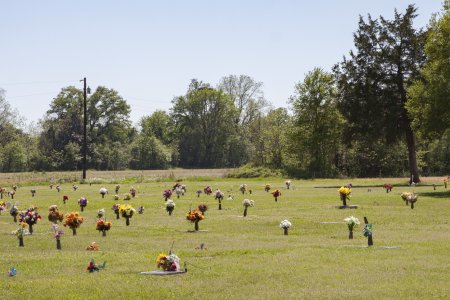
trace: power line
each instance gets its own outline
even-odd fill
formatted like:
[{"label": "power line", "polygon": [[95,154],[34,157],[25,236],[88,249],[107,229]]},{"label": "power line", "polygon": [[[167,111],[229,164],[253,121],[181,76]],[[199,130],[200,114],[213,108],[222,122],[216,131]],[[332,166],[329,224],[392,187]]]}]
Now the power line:
[{"label": "power line", "polygon": [[35,84],[39,84],[54,83],[75,83],[78,81],[76,80],[59,80],[57,81],[41,81],[23,82],[3,83],[0,83],[0,86],[17,85]]}]

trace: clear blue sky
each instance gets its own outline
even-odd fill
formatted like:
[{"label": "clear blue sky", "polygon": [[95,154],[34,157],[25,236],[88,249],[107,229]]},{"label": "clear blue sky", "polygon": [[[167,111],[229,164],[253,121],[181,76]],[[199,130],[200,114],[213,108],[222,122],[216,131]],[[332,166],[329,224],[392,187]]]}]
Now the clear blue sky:
[{"label": "clear blue sky", "polygon": [[318,66],[328,70],[353,47],[353,33],[356,29],[359,15],[383,16],[392,18],[395,7],[402,13],[411,2],[419,8],[415,27],[425,27],[433,13],[440,11],[442,5],[440,0],[405,1],[401,0],[342,0],[314,1],[288,0],[166,1],[137,1],[89,0],[68,1],[3,1],[0,5],[0,56],[1,60],[0,87],[6,91],[6,99],[30,122],[42,118],[52,100],[64,86],[74,85],[82,88],[81,78],[86,77],[91,88],[101,85],[117,90],[128,102],[132,109],[132,121],[136,124],[143,115],[148,115],[158,109],[168,110],[174,97],[185,93],[191,78],[195,78],[216,85],[222,76],[244,74],[264,83],[263,90],[266,98],[276,107],[287,107],[287,100],[293,93],[295,84],[303,80],[305,73]]}]

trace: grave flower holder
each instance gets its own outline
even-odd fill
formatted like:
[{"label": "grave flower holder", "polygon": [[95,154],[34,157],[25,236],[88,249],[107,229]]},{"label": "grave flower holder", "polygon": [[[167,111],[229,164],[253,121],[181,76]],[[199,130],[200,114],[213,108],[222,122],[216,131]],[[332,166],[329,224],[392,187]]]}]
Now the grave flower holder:
[{"label": "grave flower holder", "polygon": [[112,223],[106,221],[102,219],[96,222],[96,230],[99,230],[97,231],[102,232],[102,236],[105,237],[106,237],[106,232],[110,230]]},{"label": "grave flower holder", "polygon": [[269,192],[271,188],[271,185],[270,184],[266,184],[264,188],[265,192]]},{"label": "grave flower holder", "polygon": [[218,210],[222,210],[222,201],[224,197],[224,193],[219,190],[218,189],[215,193],[215,198],[218,202]]},{"label": "grave flower holder", "polygon": [[186,219],[193,223],[194,223],[194,230],[197,231],[199,230],[199,222],[204,219],[204,217],[202,213],[198,210],[191,210],[193,211],[189,211],[186,216]]},{"label": "grave flower holder", "polygon": [[364,218],[365,226],[363,230],[363,235],[368,238],[368,247],[373,246],[372,228],[372,224],[370,224],[369,225],[368,220],[365,216]]},{"label": "grave flower holder", "polygon": [[355,217],[351,216],[349,217],[344,219],[344,220],[347,224],[349,231],[349,239],[353,239],[353,231],[356,226],[360,224],[359,219]]},{"label": "grave flower holder", "polygon": [[244,199],[242,203],[244,208],[243,218],[244,217],[248,216],[247,215],[248,206],[249,207],[254,206],[254,202],[253,200],[245,199]]},{"label": "grave flower holder", "polygon": [[63,198],[63,203],[66,204],[66,201],[69,199],[67,195],[64,195]]},{"label": "grave flower holder", "polygon": [[278,198],[279,197],[281,196],[281,191],[277,189],[276,190],[272,192],[272,194],[275,200],[276,203]]},{"label": "grave flower holder", "polygon": [[289,229],[292,225],[292,223],[287,220],[283,220],[283,222],[282,220],[279,226],[283,229],[284,233],[284,235],[288,235],[288,231]]},{"label": "grave flower holder", "polygon": [[33,225],[37,223],[39,219],[40,220],[41,220],[41,216],[36,212],[37,208],[33,206],[31,207],[21,214],[19,222],[24,222],[29,225],[29,230],[30,236],[33,232]]},{"label": "grave flower holder", "polygon": [[198,209],[202,214],[204,216],[206,211],[208,210],[208,206],[205,204],[200,204],[199,206],[198,204]]},{"label": "grave flower holder", "polygon": [[171,216],[173,212],[175,207],[175,203],[171,200],[169,198],[166,204],[166,211],[168,212],[169,216]]},{"label": "grave flower holder", "polygon": [[411,204],[411,209],[414,209],[414,205],[417,201],[418,200],[418,196],[414,194],[412,194],[408,196],[407,199]]},{"label": "grave flower holder", "polygon": [[114,204],[112,207],[112,209],[114,212],[116,216],[116,219],[120,219],[120,209],[119,211],[120,204]]},{"label": "grave flower holder", "polygon": [[108,192],[106,188],[101,188],[99,191],[100,195],[101,194],[102,198],[103,200],[105,196]]},{"label": "grave flower holder", "polygon": [[77,235],[77,228],[84,222],[84,218],[81,216],[80,216],[78,212],[73,212],[71,213],[66,215],[66,219],[64,225],[66,227],[68,227],[72,229],[72,233],[74,237],[75,236]]},{"label": "grave flower holder", "polygon": [[33,198],[35,196],[36,190],[35,189],[31,189],[30,191]]},{"label": "grave flower holder", "polygon": [[18,211],[17,207],[14,205],[13,205],[10,210],[10,214],[13,218],[14,223],[17,223],[17,216],[19,212]]},{"label": "grave flower holder", "polygon": [[172,191],[169,189],[167,189],[163,191],[163,196],[166,202],[169,200],[172,194]]},{"label": "grave flower holder", "polygon": [[131,205],[125,204],[124,205],[120,205],[119,209],[122,216],[122,217],[126,219],[126,226],[129,226],[130,224],[130,220],[136,211],[135,210]]},{"label": "grave flower holder", "polygon": [[340,199],[342,202],[344,207],[347,207],[347,200],[350,200],[351,188],[347,187],[349,186],[343,186],[345,187],[341,187],[338,191],[340,195]]}]

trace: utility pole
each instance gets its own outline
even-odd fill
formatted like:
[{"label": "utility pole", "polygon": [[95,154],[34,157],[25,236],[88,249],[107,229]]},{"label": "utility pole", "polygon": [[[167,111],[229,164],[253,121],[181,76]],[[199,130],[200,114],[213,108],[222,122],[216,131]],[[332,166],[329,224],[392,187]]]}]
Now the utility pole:
[{"label": "utility pole", "polygon": [[83,80],[84,84],[83,95],[84,105],[84,115],[83,120],[84,124],[83,129],[83,145],[82,150],[83,148],[82,169],[82,179],[85,180],[86,178],[86,173],[87,153],[87,91],[86,76]]}]

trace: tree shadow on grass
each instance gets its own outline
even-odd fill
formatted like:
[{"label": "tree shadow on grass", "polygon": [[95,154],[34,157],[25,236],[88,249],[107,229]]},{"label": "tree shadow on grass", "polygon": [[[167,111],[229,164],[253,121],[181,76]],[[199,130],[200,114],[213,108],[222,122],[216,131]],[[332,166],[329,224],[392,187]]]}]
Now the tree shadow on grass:
[{"label": "tree shadow on grass", "polygon": [[450,190],[448,190],[441,192],[442,191],[429,192],[419,193],[420,196],[423,196],[437,198],[445,198],[449,200],[450,200]]}]

